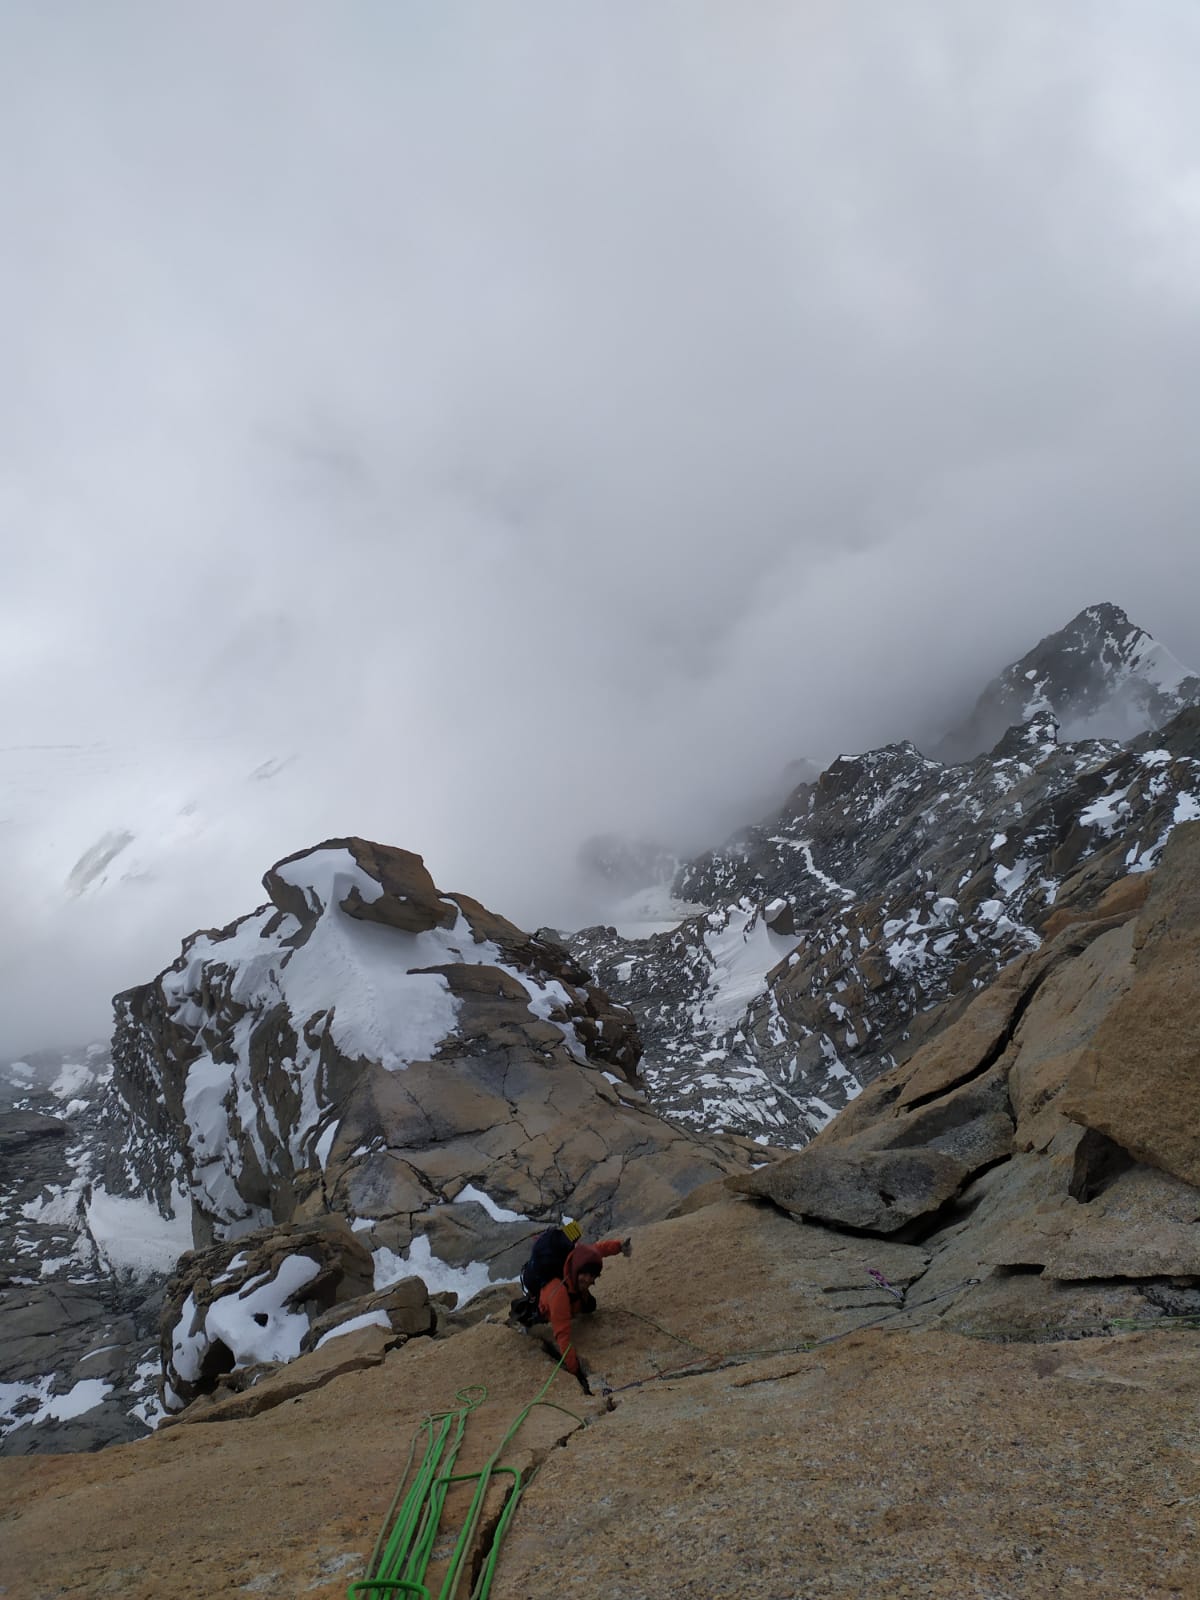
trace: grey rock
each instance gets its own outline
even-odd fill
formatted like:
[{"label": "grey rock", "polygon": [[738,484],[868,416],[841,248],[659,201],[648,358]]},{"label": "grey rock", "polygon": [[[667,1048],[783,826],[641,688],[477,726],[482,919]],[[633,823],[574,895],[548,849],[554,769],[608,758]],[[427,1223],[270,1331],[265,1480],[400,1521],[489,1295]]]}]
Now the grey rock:
[{"label": "grey rock", "polygon": [[836,1226],[884,1234],[894,1233],[916,1219],[933,1214],[960,1191],[968,1169],[952,1156],[939,1151],[914,1149],[852,1152],[812,1148],[745,1177],[728,1179],[729,1188],[767,1199],[796,1216]]},{"label": "grey rock", "polygon": [[70,1131],[70,1125],[58,1118],[29,1111],[20,1110],[0,1113],[0,1154],[11,1156],[28,1146],[45,1139],[63,1139]]}]

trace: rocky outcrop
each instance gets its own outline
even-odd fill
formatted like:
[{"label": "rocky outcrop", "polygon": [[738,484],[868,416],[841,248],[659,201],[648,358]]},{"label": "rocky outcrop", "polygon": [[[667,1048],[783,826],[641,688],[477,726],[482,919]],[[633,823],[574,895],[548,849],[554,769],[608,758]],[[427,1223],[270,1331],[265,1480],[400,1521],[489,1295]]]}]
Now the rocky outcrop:
[{"label": "rocky outcrop", "polygon": [[[164,1400],[168,1411],[179,1411],[200,1395],[212,1392],[227,1374],[240,1374],[244,1386],[247,1374],[294,1359],[309,1340],[316,1319],[327,1331],[338,1319],[327,1319],[332,1307],[355,1305],[374,1288],[373,1258],[355,1235],[333,1217],[312,1225],[285,1225],[245,1236],[235,1242],[185,1254],[168,1284],[161,1318]],[[424,1324],[410,1331],[429,1331],[432,1325],[423,1284],[416,1294],[399,1302],[406,1310],[425,1302]]]},{"label": "rocky outcrop", "polygon": [[1143,906],[1123,905],[1109,918],[1084,917],[1014,964],[908,1063],[877,1080],[802,1152],[725,1185],[835,1228],[918,1240],[929,1256],[920,1291],[947,1298],[942,1323],[984,1336],[1047,1336],[1127,1318],[1159,1318],[1169,1305],[1200,1307],[1200,1177],[1194,1166],[1195,1017],[1200,1011],[1200,896],[1200,824],[1173,830]]},{"label": "rocky outcrop", "polygon": [[[192,1199],[195,1239],[210,1248],[187,1258],[164,1311],[167,1404],[177,1410],[232,1370],[296,1355],[333,1299],[354,1301],[357,1315],[387,1316],[393,1334],[415,1333],[394,1297],[358,1304],[364,1294],[416,1277],[455,1303],[516,1275],[537,1232],[569,1210],[594,1233],[623,1229],[665,1212],[692,1188],[748,1165],[749,1146],[689,1136],[648,1111],[638,1075],[639,1040],[628,1010],[611,1002],[570,954],[546,936],[530,936],[467,896],[440,894],[418,856],[361,840],[342,838],[278,862],[263,878],[271,903],[225,929],[194,935],[156,982],[118,997],[110,1125],[118,1139],[106,1166],[111,1186],[159,1193],[181,1180]],[[242,1325],[243,1351],[221,1329],[247,1295],[266,1319],[270,1340]],[[323,1260],[334,1216],[356,1231],[338,1235],[336,1272]],[[262,1357],[279,1326],[278,1354]]]}]

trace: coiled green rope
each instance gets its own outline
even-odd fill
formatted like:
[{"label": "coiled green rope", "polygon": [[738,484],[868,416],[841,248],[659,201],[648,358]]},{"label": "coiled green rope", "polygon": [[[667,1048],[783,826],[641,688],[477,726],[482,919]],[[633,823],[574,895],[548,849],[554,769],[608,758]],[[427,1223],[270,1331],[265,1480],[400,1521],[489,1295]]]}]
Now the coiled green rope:
[{"label": "coiled green rope", "polygon": [[[428,1416],[413,1437],[406,1464],[371,1557],[367,1577],[350,1585],[349,1600],[414,1596],[419,1600],[435,1600],[425,1582],[440,1528],[445,1501],[451,1484],[474,1481],[475,1489],[436,1600],[456,1600],[478,1532],[488,1490],[499,1476],[512,1480],[486,1555],[470,1593],[470,1600],[486,1600],[505,1534],[530,1476],[500,1462],[500,1458],[530,1414],[538,1405],[557,1410],[583,1424],[582,1416],[543,1398],[565,1360],[564,1354],[536,1396],[518,1414],[483,1467],[473,1474],[453,1471],[471,1413],[488,1397],[484,1386],[470,1386],[456,1392],[457,1408]],[[426,1449],[409,1486],[405,1491],[422,1434]]]}]

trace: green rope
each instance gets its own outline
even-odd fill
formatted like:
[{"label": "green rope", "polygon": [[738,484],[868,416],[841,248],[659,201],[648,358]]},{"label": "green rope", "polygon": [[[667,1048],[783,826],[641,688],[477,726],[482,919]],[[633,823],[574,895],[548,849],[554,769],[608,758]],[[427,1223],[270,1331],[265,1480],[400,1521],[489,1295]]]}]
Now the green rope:
[{"label": "green rope", "polygon": [[[426,1417],[414,1436],[407,1460],[368,1565],[368,1576],[350,1585],[348,1600],[364,1600],[367,1596],[390,1600],[405,1596],[434,1600],[426,1582],[450,1486],[457,1483],[475,1482],[472,1498],[454,1545],[437,1600],[456,1600],[477,1535],[489,1489],[497,1478],[512,1479],[488,1549],[469,1599],[486,1600],[505,1533],[531,1477],[499,1460],[533,1410],[540,1406],[559,1411],[581,1425],[585,1420],[576,1413],[544,1398],[566,1357],[564,1353],[535,1397],[520,1411],[480,1470],[463,1474],[454,1471],[469,1416],[488,1397],[485,1387],[475,1385],[457,1392],[458,1408]],[[425,1452],[406,1491],[421,1435],[425,1438]]]}]

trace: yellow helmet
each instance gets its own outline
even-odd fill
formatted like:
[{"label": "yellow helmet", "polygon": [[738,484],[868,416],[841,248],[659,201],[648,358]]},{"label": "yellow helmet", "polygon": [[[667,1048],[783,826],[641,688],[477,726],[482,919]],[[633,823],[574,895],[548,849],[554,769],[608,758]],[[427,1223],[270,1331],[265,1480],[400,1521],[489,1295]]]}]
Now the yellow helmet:
[{"label": "yellow helmet", "polygon": [[578,1222],[570,1217],[563,1217],[562,1222],[562,1231],[571,1242],[575,1243],[581,1238],[582,1230]]}]

